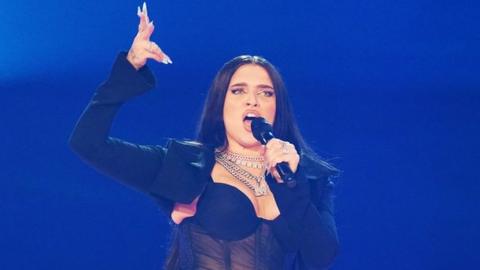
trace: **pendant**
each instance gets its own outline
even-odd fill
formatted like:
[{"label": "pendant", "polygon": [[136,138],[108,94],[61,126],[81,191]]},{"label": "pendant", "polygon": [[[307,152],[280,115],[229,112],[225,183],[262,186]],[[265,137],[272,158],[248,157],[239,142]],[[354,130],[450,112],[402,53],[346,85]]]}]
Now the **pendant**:
[{"label": "pendant", "polygon": [[256,186],[254,190],[255,196],[258,197],[263,196],[267,194],[267,190],[265,185],[260,185],[262,186]]}]

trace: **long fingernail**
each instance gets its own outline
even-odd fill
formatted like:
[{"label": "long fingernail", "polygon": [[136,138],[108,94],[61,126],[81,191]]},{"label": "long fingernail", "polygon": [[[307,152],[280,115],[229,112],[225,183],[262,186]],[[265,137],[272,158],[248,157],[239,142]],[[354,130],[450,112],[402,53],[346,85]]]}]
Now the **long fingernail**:
[{"label": "long fingernail", "polygon": [[137,8],[137,16],[141,17],[139,16],[141,16],[141,11],[139,5]]},{"label": "long fingernail", "polygon": [[147,12],[147,6],[145,1],[143,4],[143,10],[146,14]]}]

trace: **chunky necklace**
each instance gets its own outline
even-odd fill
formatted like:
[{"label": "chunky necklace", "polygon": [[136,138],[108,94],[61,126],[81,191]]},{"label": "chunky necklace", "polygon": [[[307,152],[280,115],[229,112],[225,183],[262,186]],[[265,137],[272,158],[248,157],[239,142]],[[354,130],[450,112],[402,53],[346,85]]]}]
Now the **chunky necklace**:
[{"label": "chunky necklace", "polygon": [[217,154],[222,156],[222,158],[224,158],[238,165],[245,166],[245,167],[263,169],[264,167],[264,157],[259,155],[260,156],[247,156],[232,152],[231,152],[227,150],[222,152],[217,152]]},{"label": "chunky necklace", "polygon": [[217,152],[215,156],[218,163],[223,167],[236,179],[240,181],[250,189],[254,191],[255,196],[263,196],[267,194],[267,187],[264,175],[256,176],[247,171],[243,169],[235,162],[227,158],[224,152]]}]

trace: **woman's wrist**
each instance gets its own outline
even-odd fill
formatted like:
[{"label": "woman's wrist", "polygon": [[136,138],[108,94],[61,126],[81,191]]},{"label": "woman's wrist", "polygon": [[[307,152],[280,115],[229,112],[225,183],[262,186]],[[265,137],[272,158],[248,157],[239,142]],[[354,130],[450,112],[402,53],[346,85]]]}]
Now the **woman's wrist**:
[{"label": "woman's wrist", "polygon": [[126,57],[129,63],[138,71],[142,66],[141,64],[137,63],[136,59],[138,58],[135,53],[131,48],[128,52],[127,57]]}]

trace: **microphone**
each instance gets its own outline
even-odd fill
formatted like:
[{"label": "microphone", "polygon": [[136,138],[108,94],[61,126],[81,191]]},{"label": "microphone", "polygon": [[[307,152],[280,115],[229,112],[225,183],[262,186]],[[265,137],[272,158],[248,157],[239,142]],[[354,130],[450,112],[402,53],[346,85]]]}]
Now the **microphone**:
[{"label": "microphone", "polygon": [[[274,138],[275,138],[272,127],[264,118],[260,117],[248,117],[249,120],[252,120],[251,125],[253,135],[261,144],[265,145],[269,141]],[[296,181],[294,177],[294,174],[290,168],[287,162],[283,162],[276,164],[275,168],[276,168],[282,180],[286,183],[288,187],[292,188],[296,186]]]}]

